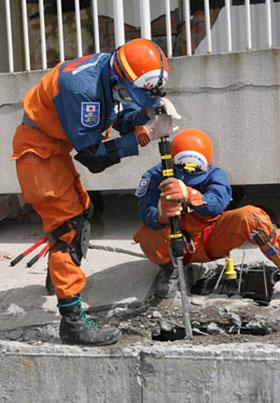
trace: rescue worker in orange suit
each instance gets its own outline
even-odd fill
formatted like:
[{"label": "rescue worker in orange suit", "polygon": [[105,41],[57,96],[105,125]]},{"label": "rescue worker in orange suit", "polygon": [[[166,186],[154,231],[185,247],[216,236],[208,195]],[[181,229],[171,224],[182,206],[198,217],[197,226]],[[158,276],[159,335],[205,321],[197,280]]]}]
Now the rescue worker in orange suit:
[{"label": "rescue worker in orange suit", "polygon": [[184,259],[185,264],[212,261],[227,256],[232,249],[239,247],[246,242],[256,243],[255,239],[264,234],[268,242],[268,247],[262,245],[261,250],[272,260],[274,255],[279,253],[280,230],[276,229],[272,223],[270,218],[262,209],[249,205],[233,210],[225,211],[231,201],[231,188],[225,172],[221,169],[212,165],[213,148],[211,140],[204,131],[194,128],[188,128],[178,132],[171,142],[171,151],[174,167],[174,178],[163,179],[161,163],[150,169],[143,175],[136,193],[139,200],[139,211],[142,222],[134,236],[134,240],[139,243],[143,251],[149,260],[161,267],[155,281],[155,296],[159,298],[170,298],[175,294],[178,283],[178,270],[173,266],[169,251],[169,218],[173,216],[179,216],[181,233],[188,232],[191,236],[193,245],[186,245]]},{"label": "rescue worker in orange suit", "polygon": [[[62,342],[72,344],[105,345],[115,343],[120,338],[120,332],[116,327],[98,328],[94,322],[86,317],[81,305],[80,293],[85,287],[85,275],[80,266],[82,258],[85,257],[90,230],[87,218],[90,207],[89,197],[74,166],[70,151],[74,148],[76,152],[75,159],[86,167],[93,173],[98,173],[110,166],[119,163],[122,158],[138,154],[138,146],[144,146],[171,130],[172,119],[169,113],[173,106],[171,102],[164,98],[163,88],[168,76],[168,62],[162,50],[154,42],[144,39],[135,39],[121,46],[111,54],[104,53],[89,55],[59,64],[44,76],[25,96],[23,100],[24,114],[22,124],[18,126],[13,142],[13,158],[16,162],[17,174],[25,201],[31,204],[41,218],[44,230],[52,244],[49,254],[48,267],[58,300],[58,308],[62,316],[59,332]],[[112,127],[119,131],[120,137],[105,141],[102,135]],[[154,111],[160,104],[165,113],[156,117]]]}]

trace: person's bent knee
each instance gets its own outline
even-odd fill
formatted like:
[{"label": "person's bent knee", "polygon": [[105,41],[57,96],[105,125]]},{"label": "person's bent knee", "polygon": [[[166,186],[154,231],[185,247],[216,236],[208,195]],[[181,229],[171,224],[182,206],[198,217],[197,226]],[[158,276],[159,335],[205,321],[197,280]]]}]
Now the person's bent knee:
[{"label": "person's bent knee", "polygon": [[143,252],[148,259],[152,262],[160,265],[168,263],[170,261],[169,252],[169,233],[170,231],[167,227],[162,230],[156,230],[149,228],[143,224],[141,224],[138,229],[133,238],[135,242],[139,244]]},{"label": "person's bent knee", "polygon": [[270,218],[266,212],[262,209],[259,207],[249,205],[242,207],[239,209],[239,214],[240,222],[244,223],[244,225],[249,232],[250,232],[255,229],[264,229],[268,234],[271,232],[273,225]]},{"label": "person's bent knee", "polygon": [[86,258],[90,236],[91,231],[91,227],[90,223],[85,215],[80,215],[70,219],[70,220],[66,222],[60,227],[53,231],[49,234],[50,238],[55,240],[52,250],[58,250],[69,253],[74,263],[78,266],[81,264],[82,258]]}]

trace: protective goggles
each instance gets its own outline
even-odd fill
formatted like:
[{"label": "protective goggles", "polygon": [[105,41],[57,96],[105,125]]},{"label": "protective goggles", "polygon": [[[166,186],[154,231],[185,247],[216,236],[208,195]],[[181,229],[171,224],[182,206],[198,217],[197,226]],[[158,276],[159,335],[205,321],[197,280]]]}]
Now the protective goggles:
[{"label": "protective goggles", "polygon": [[159,93],[152,91],[156,89],[151,90],[145,89],[140,88],[134,85],[132,82],[125,78],[125,79],[121,80],[121,84],[124,86],[127,91],[128,95],[133,99],[134,103],[145,109],[154,109],[160,106],[160,95],[155,95]]},{"label": "protective goggles", "polygon": [[130,96],[135,104],[145,109],[154,109],[160,106],[160,97],[166,96],[162,88],[163,80],[163,68],[162,57],[160,51],[161,69],[159,79],[157,84],[154,88],[150,89],[145,89],[137,87],[133,82],[128,79],[124,73],[121,65],[118,58],[118,54],[116,49],[113,55],[111,61],[111,67],[113,67],[114,60],[120,75],[117,75],[115,69],[113,76],[116,85],[121,84],[127,91],[128,95],[124,95],[128,99]]},{"label": "protective goggles", "polygon": [[186,163],[184,164],[174,164],[179,170],[184,171],[189,174],[191,174],[200,173],[204,171],[198,167],[193,163]]},{"label": "protective goggles", "polygon": [[208,169],[208,162],[205,156],[199,152],[192,150],[184,150],[182,151],[177,153],[174,157],[174,165],[175,165],[180,169],[185,171],[188,173],[197,173],[206,172]]}]

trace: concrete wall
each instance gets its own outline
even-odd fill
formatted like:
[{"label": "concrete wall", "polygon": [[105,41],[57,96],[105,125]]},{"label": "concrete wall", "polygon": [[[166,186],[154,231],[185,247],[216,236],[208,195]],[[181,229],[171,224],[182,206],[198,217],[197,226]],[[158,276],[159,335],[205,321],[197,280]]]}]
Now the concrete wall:
[{"label": "concrete wall", "polygon": [[260,403],[279,403],[280,361],[280,349],[274,345],[256,344],[237,344],[198,346],[187,344],[158,343],[150,347],[144,347],[139,344],[122,348],[116,346],[104,348],[84,348],[55,345],[29,346],[22,343],[1,341],[0,346],[1,365],[0,370],[0,402],[40,403],[62,402],[75,403],[86,403],[90,402],[99,403],[223,403],[227,401],[231,403],[249,402]]},{"label": "concrete wall", "polygon": [[[215,150],[214,163],[224,167],[228,173],[232,184],[280,183],[280,122],[279,117],[280,79],[279,74],[280,50],[261,50],[249,52],[206,56],[180,57],[170,60],[170,78],[168,84],[168,95],[184,118],[180,122],[180,127],[198,127],[207,131],[213,139]],[[9,158],[12,152],[12,139],[15,129],[21,118],[20,102],[26,90],[38,81],[43,72],[39,71],[30,73],[0,74],[0,113],[1,133],[0,140],[1,158],[0,162],[1,178],[1,193],[10,193],[19,191],[15,173],[15,165]],[[134,189],[144,171],[159,161],[158,147],[156,143],[140,150],[140,157],[131,157],[124,159],[121,163],[97,175],[88,174],[81,165],[77,165],[88,189]]]}]

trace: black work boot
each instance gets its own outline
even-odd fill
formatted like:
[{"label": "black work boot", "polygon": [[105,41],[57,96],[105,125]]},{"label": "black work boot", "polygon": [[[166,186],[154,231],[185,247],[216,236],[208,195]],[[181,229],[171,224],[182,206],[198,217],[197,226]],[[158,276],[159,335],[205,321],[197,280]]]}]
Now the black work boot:
[{"label": "black work boot", "polygon": [[168,264],[160,266],[161,267],[159,272],[154,282],[154,295],[159,298],[166,298],[166,299],[170,298],[174,296],[178,287],[178,270],[171,264],[173,263],[168,263]]},{"label": "black work boot", "polygon": [[96,346],[109,345],[117,342],[121,335],[120,330],[114,327],[100,328],[92,319],[88,319],[81,305],[81,300],[79,296],[74,296],[76,297],[58,300],[58,305],[60,313],[62,317],[60,324],[59,333],[62,343],[68,344],[87,345]]}]

